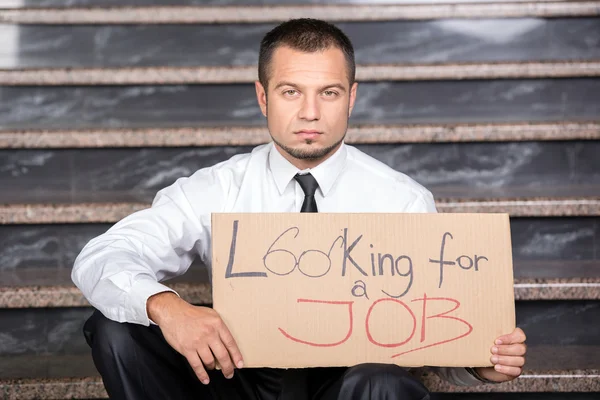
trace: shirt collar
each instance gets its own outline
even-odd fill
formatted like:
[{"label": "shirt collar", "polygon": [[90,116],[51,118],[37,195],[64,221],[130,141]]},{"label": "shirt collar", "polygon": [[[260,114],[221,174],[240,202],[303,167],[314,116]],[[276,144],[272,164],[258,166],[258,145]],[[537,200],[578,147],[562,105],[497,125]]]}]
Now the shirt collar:
[{"label": "shirt collar", "polygon": [[304,172],[310,172],[316,180],[323,195],[326,196],[332,187],[342,171],[347,159],[347,151],[346,146],[342,141],[342,144],[336,152],[326,160],[314,168],[301,171],[282,156],[273,143],[271,143],[271,148],[269,152],[269,166],[280,194],[283,194],[287,186],[297,173]]}]

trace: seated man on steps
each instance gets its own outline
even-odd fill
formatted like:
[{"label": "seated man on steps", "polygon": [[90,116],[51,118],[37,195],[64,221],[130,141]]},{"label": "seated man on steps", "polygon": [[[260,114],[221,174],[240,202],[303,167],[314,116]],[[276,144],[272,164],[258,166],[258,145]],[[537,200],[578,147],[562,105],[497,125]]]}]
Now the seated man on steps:
[{"label": "seated man on steps", "polygon": [[[76,260],[72,275],[74,282],[97,310],[85,324],[84,331],[96,365],[111,399],[428,399],[429,394],[426,388],[399,366],[382,364],[363,364],[347,368],[314,368],[285,370],[265,368],[244,368],[242,355],[227,327],[213,309],[191,305],[159,282],[185,273],[197,255],[209,267],[211,262],[211,212],[436,212],[431,193],[415,181],[343,142],[357,95],[353,46],[346,35],[335,26],[319,20],[299,19],[286,22],[273,29],[262,40],[259,59],[259,81],[255,83],[259,105],[267,120],[272,142],[195,173],[158,192],[151,207],[126,217],[106,232],[88,243]],[[436,372],[448,381],[460,385],[474,385],[483,381],[498,382],[509,381],[520,375],[525,359],[524,332],[518,329],[500,338],[489,351],[494,368],[435,368]],[[223,370],[214,370],[217,362]]]}]

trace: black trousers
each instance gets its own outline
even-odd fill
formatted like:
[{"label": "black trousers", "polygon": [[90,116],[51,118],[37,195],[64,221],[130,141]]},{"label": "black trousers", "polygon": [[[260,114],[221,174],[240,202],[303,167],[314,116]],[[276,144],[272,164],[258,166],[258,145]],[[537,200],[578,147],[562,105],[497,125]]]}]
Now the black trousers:
[{"label": "black trousers", "polygon": [[401,367],[385,364],[363,364],[351,367],[293,369],[251,368],[236,369],[232,379],[226,379],[219,370],[208,371],[210,378],[210,385],[203,385],[198,379],[186,359],[172,348],[165,340],[159,327],[154,325],[147,327],[138,324],[120,323],[108,319],[96,310],[84,325],[84,335],[91,348],[95,365],[102,376],[105,387],[111,399],[163,399],[292,400],[337,400],[429,400],[429,393],[423,385]]}]

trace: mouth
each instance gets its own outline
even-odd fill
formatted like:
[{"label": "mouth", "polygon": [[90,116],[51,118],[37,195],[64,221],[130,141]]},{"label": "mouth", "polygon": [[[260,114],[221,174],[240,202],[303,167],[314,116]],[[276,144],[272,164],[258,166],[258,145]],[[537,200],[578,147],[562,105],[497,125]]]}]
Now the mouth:
[{"label": "mouth", "polygon": [[314,130],[303,130],[295,132],[295,134],[300,136],[301,138],[306,139],[314,139],[321,135],[322,133],[318,131]]}]

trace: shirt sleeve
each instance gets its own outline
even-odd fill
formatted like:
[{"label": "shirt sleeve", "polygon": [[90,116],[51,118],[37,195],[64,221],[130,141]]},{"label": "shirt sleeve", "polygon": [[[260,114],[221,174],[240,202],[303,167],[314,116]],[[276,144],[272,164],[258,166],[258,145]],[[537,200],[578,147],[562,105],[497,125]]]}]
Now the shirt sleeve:
[{"label": "shirt sleeve", "polygon": [[[453,384],[461,386],[472,386],[481,384],[482,382],[462,367],[428,367],[433,371],[441,378]],[[409,210],[414,213],[437,213],[433,196],[430,191],[423,189],[423,191],[413,202]]]},{"label": "shirt sleeve", "polygon": [[432,193],[423,187],[422,189],[416,196],[412,203],[408,208],[408,212],[413,213],[437,213],[437,211]]},{"label": "shirt sleeve", "polygon": [[215,173],[209,170],[201,170],[188,178],[180,178],[172,185],[158,192],[150,208],[133,213],[120,221],[103,234],[91,240],[76,258],[72,273],[72,280],[91,304],[111,320],[146,325],[150,324],[146,308],[147,299],[154,294],[171,290],[160,282],[180,275],[186,272],[196,255],[200,254],[204,259],[210,252],[210,212],[219,211],[223,204],[226,192]]}]

